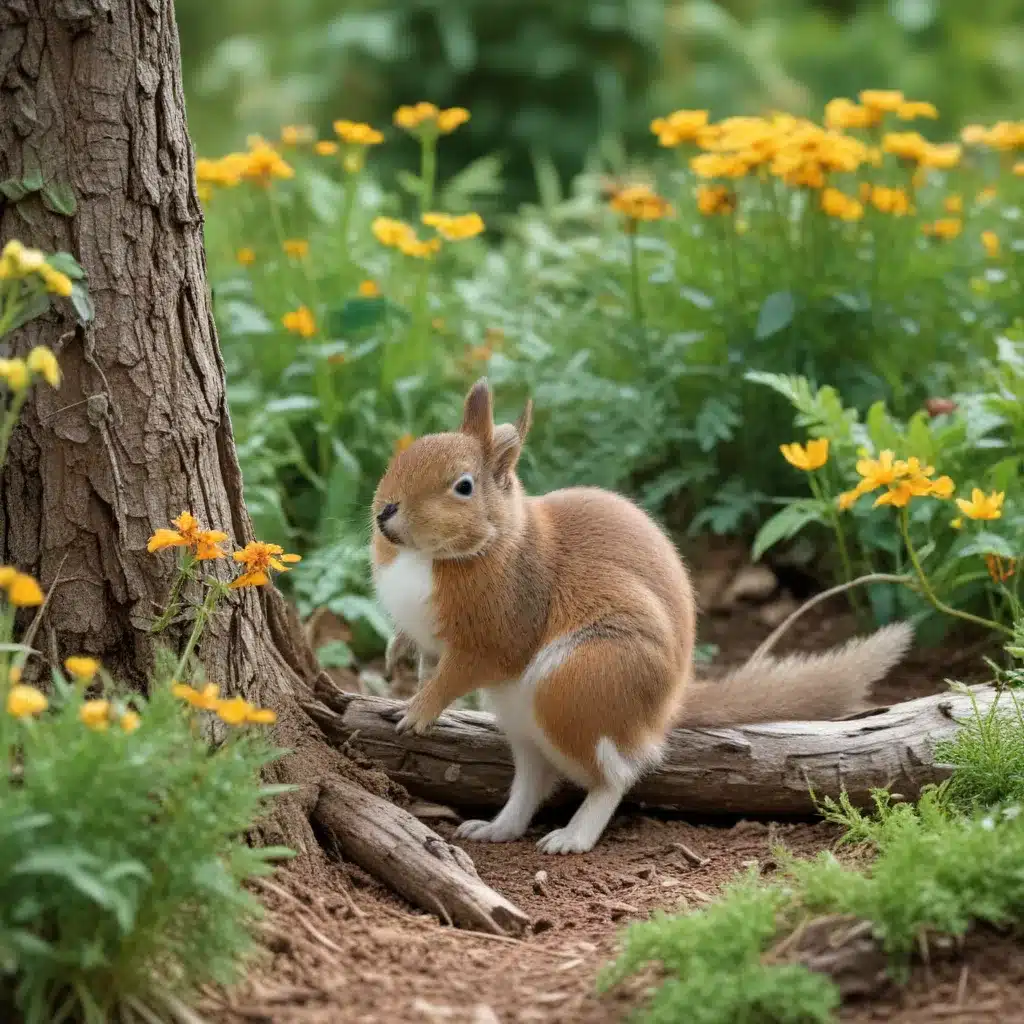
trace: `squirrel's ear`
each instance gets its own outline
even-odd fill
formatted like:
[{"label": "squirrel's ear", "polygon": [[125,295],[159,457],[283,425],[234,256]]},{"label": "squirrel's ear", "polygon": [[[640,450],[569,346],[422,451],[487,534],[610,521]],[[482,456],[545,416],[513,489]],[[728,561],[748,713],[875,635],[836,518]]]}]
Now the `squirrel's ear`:
[{"label": "squirrel's ear", "polygon": [[532,402],[527,400],[523,412],[514,424],[502,424],[494,428],[492,462],[494,477],[498,482],[503,484],[516,468],[523,444],[529,431],[532,420]]},{"label": "squirrel's ear", "polygon": [[463,420],[460,428],[461,432],[474,436],[480,441],[486,451],[490,450],[493,440],[494,430],[492,408],[492,397],[489,384],[486,378],[481,378],[474,385],[465,399]]}]

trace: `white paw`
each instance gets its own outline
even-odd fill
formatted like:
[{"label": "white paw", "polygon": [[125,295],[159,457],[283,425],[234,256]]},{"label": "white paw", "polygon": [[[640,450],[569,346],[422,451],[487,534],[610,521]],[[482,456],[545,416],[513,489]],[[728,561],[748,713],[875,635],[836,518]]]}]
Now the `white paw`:
[{"label": "white paw", "polygon": [[421,721],[414,712],[409,711],[405,713],[401,719],[396,723],[396,732],[401,735],[410,732],[416,735],[423,735],[430,726],[430,722],[426,721]]},{"label": "white paw", "polygon": [[454,834],[456,838],[482,842],[507,842],[521,837],[522,832],[509,827],[499,827],[497,821],[471,820],[461,824]]},{"label": "white paw", "polygon": [[552,854],[582,853],[590,851],[594,847],[594,842],[586,842],[585,838],[581,837],[570,827],[553,830],[539,840],[537,846],[543,853]]}]

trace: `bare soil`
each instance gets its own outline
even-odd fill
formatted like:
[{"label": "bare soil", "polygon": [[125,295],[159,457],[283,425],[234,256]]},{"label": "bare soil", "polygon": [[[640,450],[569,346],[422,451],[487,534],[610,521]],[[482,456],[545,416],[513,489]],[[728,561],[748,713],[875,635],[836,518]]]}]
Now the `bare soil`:
[{"label": "bare soil", "polygon": [[[600,997],[594,985],[601,968],[614,958],[623,927],[658,910],[683,911],[707,904],[734,875],[755,863],[764,874],[773,871],[772,849],[780,843],[799,856],[811,856],[834,843],[838,831],[820,822],[788,823],[745,821],[712,824],[651,816],[626,809],[618,814],[594,852],[570,858],[541,855],[534,844],[557,820],[539,820],[524,840],[502,845],[462,842],[484,880],[521,907],[532,919],[532,934],[520,941],[456,930],[410,908],[359,869],[342,863],[314,887],[287,870],[259,886],[269,912],[262,929],[260,951],[244,981],[229,991],[210,991],[201,1012],[219,1024],[335,1024],[435,1024],[609,1024],[623,1020],[642,1003],[647,978]],[[872,1000],[844,1006],[842,1021],[867,1022],[1024,1022],[1024,946],[1006,936],[979,931],[952,960],[915,968],[908,983]],[[879,704],[888,704],[944,689],[945,679],[984,679],[983,645],[955,636],[940,649],[916,651],[874,694]],[[767,614],[764,609],[788,596],[776,593],[765,601],[706,608],[700,639],[720,646],[722,666],[743,660],[768,634],[785,609]],[[795,626],[779,649],[819,650],[849,637],[855,629],[841,602],[812,611]],[[459,819],[455,812],[433,809],[430,825],[449,838]],[[693,851],[708,862],[696,865],[685,851]]]}]

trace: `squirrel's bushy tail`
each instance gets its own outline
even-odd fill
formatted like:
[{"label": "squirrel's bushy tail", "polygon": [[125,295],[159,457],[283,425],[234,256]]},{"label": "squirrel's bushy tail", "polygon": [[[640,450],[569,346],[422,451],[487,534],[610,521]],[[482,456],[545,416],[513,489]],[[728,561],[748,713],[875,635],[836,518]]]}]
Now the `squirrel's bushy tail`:
[{"label": "squirrel's bushy tail", "polygon": [[685,727],[707,727],[748,724],[767,721],[824,720],[840,718],[866,709],[869,688],[901,660],[912,643],[914,633],[909,623],[902,622],[887,626],[866,637],[852,639],[846,644],[820,654],[796,654],[777,659],[765,656],[753,659],[721,680],[696,681],[686,688],[676,723]]}]

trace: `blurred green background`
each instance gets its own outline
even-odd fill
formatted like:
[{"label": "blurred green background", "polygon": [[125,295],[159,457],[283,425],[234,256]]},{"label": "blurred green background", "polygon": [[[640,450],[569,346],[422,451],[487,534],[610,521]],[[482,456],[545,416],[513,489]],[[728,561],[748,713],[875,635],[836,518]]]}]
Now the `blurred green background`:
[{"label": "blurred green background", "polygon": [[[501,154],[507,186],[503,202],[512,207],[535,194],[534,160],[540,156],[566,180],[581,170],[597,139],[606,159],[627,150],[640,159],[656,145],[647,127],[651,117],[679,107],[707,107],[714,117],[779,109],[818,116],[825,100],[867,87],[896,88],[940,106],[936,135],[951,134],[966,121],[1020,115],[1024,81],[1024,4],[1018,0],[836,0],[830,3],[800,0],[482,0],[176,0],[191,128],[198,152],[214,156],[239,146],[251,131],[275,136],[284,123],[311,123],[327,138],[333,118],[343,117],[386,125],[395,106],[423,99],[470,108],[473,120],[443,148],[443,174],[489,152]],[[387,148],[386,161],[414,160],[413,143]]]}]

